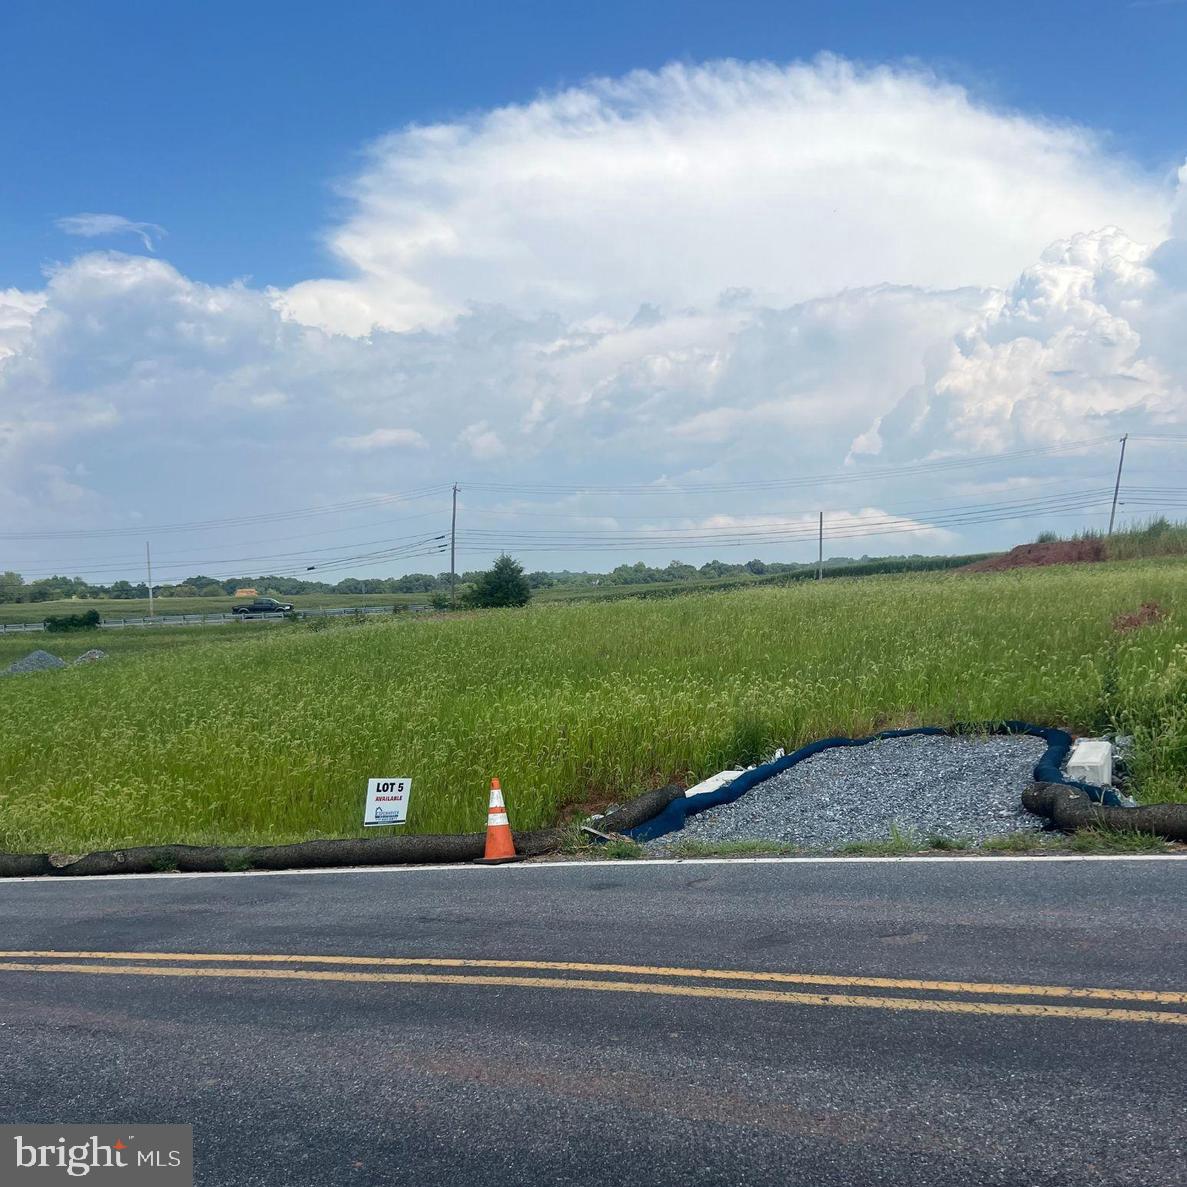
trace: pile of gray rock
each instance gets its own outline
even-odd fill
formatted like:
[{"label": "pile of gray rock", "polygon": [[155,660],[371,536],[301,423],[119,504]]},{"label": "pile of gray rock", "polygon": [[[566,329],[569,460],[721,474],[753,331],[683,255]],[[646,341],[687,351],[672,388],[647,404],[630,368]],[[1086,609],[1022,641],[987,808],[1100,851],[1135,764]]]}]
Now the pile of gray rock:
[{"label": "pile of gray rock", "polygon": [[[41,649],[39,649],[1,669],[0,676],[16,675],[61,669],[71,666],[58,657]],[[73,661],[74,666],[89,664],[107,659],[107,653],[100,649],[92,649],[85,652]]]},{"label": "pile of gray rock", "polygon": [[940,837],[972,843],[1005,833],[1041,830],[1045,821],[1023,809],[1021,798],[1047,745],[1043,739],[1025,735],[959,736],[916,735],[875,741],[865,745],[828,749],[759,783],[735,801],[713,807],[689,818],[682,832],[658,838],[648,846],[658,850],[678,839],[712,842],[754,840],[788,843],[804,848],[830,850],[855,842],[886,840],[892,828],[909,837]]},{"label": "pile of gray rock", "polygon": [[64,668],[68,666],[63,660],[43,650],[39,649],[12,663],[3,671],[3,675],[16,675]]}]

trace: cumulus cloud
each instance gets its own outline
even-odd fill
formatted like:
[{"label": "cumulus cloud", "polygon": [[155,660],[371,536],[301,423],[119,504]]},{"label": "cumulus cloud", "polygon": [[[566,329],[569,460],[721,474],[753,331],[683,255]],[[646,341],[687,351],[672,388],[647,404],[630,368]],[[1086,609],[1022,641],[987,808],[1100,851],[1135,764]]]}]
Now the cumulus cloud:
[{"label": "cumulus cloud", "polygon": [[1176,199],[1173,206],[1170,237],[1157,248],[1151,258],[1151,268],[1169,286],[1180,291],[1187,291],[1187,163],[1178,170],[1178,185]]},{"label": "cumulus cloud", "polygon": [[347,274],[344,279],[306,282],[277,297],[294,317],[349,333],[438,323],[477,301],[560,311],[569,316],[626,315],[643,301],[669,308],[712,304],[724,290],[746,287],[764,304],[787,304],[846,289],[888,283],[942,288],[1006,284],[1052,241],[1073,231],[1116,223],[1140,241],[1159,238],[1168,214],[1161,188],[1104,152],[1090,131],[987,108],[956,87],[915,69],[864,69],[830,57],[791,66],[732,62],[635,72],[446,124],[411,127],[374,143],[364,172],[345,187],[355,213],[327,239]]},{"label": "cumulus cloud", "polygon": [[462,432],[459,439],[466,447],[474,459],[486,461],[501,457],[506,453],[506,449],[497,432],[485,421],[480,421],[465,427]]},{"label": "cumulus cloud", "polygon": [[958,334],[930,369],[927,382],[912,390],[854,447],[856,452],[878,452],[882,446],[897,457],[917,457],[924,451],[962,453],[1003,450],[1085,438],[1127,428],[1181,426],[1187,412],[1187,359],[1170,327],[1171,314],[1182,309],[1182,299],[1151,266],[1155,252],[1112,227],[1056,242],[1002,295],[993,308]]},{"label": "cumulus cloud", "polygon": [[0,290],[0,361],[14,353],[28,338],[34,316],[45,304],[44,294],[25,292],[11,288],[6,290]]},{"label": "cumulus cloud", "polygon": [[[462,481],[465,520],[498,531],[529,516],[553,527],[808,524],[819,506],[853,554],[874,546],[853,534],[876,518],[892,521],[881,548],[975,546],[992,536],[937,528],[925,508],[1040,490],[1054,477],[1083,478],[1084,464],[1026,460],[989,471],[874,480],[878,470],[941,456],[1187,425],[1187,175],[1177,193],[1104,153],[1090,133],[990,109],[924,73],[823,62],[787,68],[730,64],[630,75],[448,125],[406,130],[378,142],[351,189],[355,211],[330,237],[347,273],[280,292],[196,282],[161,259],[93,251],[52,270],[41,292],[0,291],[0,530],[121,526],[316,504]],[[526,497],[480,492],[481,485],[520,480],[572,489]],[[449,503],[428,498],[403,515],[439,527]],[[49,543],[38,555],[52,568],[72,567]],[[805,479],[803,489],[763,487],[763,482]],[[547,565],[585,559],[558,548]],[[807,484],[807,477],[834,472],[837,482]]]},{"label": "cumulus cloud", "polygon": [[165,236],[165,229],[154,223],[134,221],[120,215],[101,213],[82,213],[57,219],[55,225],[66,234],[88,238],[115,237],[131,234],[140,238],[146,250],[155,251],[154,240]]}]

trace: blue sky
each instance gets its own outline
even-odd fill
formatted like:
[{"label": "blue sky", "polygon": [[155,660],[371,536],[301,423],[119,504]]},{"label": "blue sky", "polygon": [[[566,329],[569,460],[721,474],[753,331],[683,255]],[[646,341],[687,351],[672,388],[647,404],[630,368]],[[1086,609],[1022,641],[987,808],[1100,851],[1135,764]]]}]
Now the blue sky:
[{"label": "blue sky", "polygon": [[[1187,3],[910,4],[732,3],[475,4],[81,3],[7,1],[0,20],[0,568],[115,576],[151,537],[163,579],[200,569],[218,576],[332,560],[340,574],[435,567],[414,542],[448,524],[448,485],[461,482],[466,569],[509,547],[537,567],[605,567],[623,560],[808,559],[818,510],[825,509],[840,553],[973,550],[1104,522],[1117,436],[1134,433],[1124,517],[1174,510],[1187,483],[1187,124]],[[409,541],[402,556],[373,557],[376,538]]]},{"label": "blue sky", "polygon": [[919,60],[997,103],[1091,126],[1152,170],[1178,167],[1183,153],[1183,113],[1187,111],[1187,2],[1094,0],[986,4],[611,0],[595,5],[562,2],[326,3],[210,0],[202,4],[6,0],[0,19],[0,71],[7,115],[0,127],[0,157],[8,183],[0,188],[1,283],[34,285],[44,264],[70,252],[52,220],[79,211],[115,211],[168,228],[168,256],[191,277],[221,282],[249,274],[259,284],[285,285],[333,267],[320,248],[319,233],[339,209],[333,180],[354,171],[361,148],[377,135],[411,122],[436,122],[605,74],[725,57],[786,62],[828,50],[859,61]]}]

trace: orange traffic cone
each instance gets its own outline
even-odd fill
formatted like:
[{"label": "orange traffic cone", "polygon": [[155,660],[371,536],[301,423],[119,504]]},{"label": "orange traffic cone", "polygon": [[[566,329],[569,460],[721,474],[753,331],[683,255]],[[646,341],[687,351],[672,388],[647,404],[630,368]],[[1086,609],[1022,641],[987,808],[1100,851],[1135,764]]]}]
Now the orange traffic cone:
[{"label": "orange traffic cone", "polygon": [[476,860],[476,864],[500,864],[520,860],[516,852],[499,781],[498,779],[492,779],[489,799],[488,822],[484,857]]}]

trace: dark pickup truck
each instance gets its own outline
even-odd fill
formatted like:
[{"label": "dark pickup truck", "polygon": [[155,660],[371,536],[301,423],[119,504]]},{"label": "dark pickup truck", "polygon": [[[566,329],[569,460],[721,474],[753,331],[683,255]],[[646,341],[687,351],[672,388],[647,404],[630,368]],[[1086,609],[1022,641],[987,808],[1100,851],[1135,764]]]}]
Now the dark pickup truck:
[{"label": "dark pickup truck", "polygon": [[232,614],[257,614],[291,612],[294,606],[290,603],[285,603],[269,597],[255,599],[249,603],[236,604],[232,608]]}]

